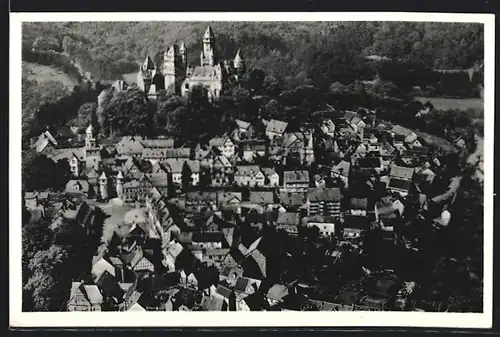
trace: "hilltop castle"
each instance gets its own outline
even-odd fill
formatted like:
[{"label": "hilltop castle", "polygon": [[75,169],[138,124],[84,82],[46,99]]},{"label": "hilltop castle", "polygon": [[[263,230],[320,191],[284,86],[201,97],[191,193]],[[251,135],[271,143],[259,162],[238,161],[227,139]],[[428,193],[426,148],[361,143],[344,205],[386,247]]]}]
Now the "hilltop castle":
[{"label": "hilltop castle", "polygon": [[200,56],[200,65],[193,68],[188,66],[186,45],[182,42],[180,45],[174,44],[163,54],[163,63],[161,67],[157,67],[151,58],[147,56],[137,75],[137,85],[150,96],[155,97],[158,91],[162,90],[186,96],[194,86],[200,85],[206,88],[210,99],[217,99],[231,76],[236,77],[240,74],[245,71],[245,62],[239,49],[233,61],[222,61],[218,59],[215,47],[215,36],[210,26],[208,26],[203,37],[203,47]]}]

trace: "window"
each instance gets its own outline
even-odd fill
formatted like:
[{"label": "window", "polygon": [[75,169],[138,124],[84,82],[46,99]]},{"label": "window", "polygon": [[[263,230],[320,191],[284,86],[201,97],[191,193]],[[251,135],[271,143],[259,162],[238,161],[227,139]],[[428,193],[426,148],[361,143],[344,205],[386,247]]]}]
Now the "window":
[{"label": "window", "polygon": [[185,89],[189,89],[189,85],[187,82],[185,85]]}]

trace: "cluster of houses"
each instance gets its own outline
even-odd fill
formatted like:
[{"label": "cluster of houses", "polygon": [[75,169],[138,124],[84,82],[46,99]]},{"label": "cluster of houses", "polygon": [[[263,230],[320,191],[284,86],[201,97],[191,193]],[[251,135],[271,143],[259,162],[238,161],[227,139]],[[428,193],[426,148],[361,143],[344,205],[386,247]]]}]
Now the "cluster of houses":
[{"label": "cluster of houses", "polygon": [[[126,136],[114,141],[99,140],[91,125],[86,131],[84,147],[61,148],[48,130],[33,142],[33,148],[56,161],[67,159],[74,178],[67,183],[64,195],[83,200],[79,205],[68,206],[68,202],[59,202],[61,211],[53,213],[54,223],[65,217],[75,216],[85,227],[90,213],[87,199],[107,208],[112,204],[123,210],[122,215],[113,214],[106,224],[111,230],[94,258],[90,280],[75,281],[72,286],[68,311],[130,310],[149,311],[195,310],[222,311],[253,310],[299,310],[291,299],[308,291],[300,281],[280,282],[272,274],[277,270],[274,252],[266,229],[272,228],[298,240],[306,233],[315,233],[314,239],[332,243],[328,253],[334,261],[342,261],[346,247],[362,254],[364,233],[374,230],[379,231],[381,237],[396,245],[401,244],[411,250],[419,249],[400,229],[415,219],[429,219],[439,228],[449,225],[450,215],[446,208],[453,196],[438,198],[426,194],[441,166],[439,158],[411,131],[399,130],[377,119],[372,113],[360,114],[350,111],[343,113],[333,112],[317,125],[290,130],[287,122],[275,120],[261,120],[264,132],[259,134],[251,123],[237,119],[233,132],[192,147],[177,146],[172,138],[149,139],[138,136]],[[366,272],[369,285],[362,291],[345,284],[334,297],[304,295],[309,303],[319,310],[409,310],[415,282],[401,280],[391,272]],[[30,212],[43,214],[53,205],[48,192],[34,191],[25,194],[25,206]]]}]

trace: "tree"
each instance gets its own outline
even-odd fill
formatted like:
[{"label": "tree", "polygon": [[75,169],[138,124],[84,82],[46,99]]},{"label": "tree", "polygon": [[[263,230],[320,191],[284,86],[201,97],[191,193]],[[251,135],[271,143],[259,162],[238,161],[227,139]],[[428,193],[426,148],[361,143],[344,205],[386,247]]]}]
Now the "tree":
[{"label": "tree", "polygon": [[191,178],[192,173],[191,169],[187,162],[188,161],[184,162],[182,169],[182,183],[183,189],[184,191],[188,190],[191,186],[192,182],[192,176]]},{"label": "tree", "polygon": [[150,121],[149,105],[145,94],[138,87],[132,87],[127,90],[116,93],[111,99],[109,103],[104,106],[104,110],[105,118],[109,124],[110,134],[142,135],[146,135],[149,130],[151,119]]},{"label": "tree", "polygon": [[62,188],[67,181],[66,179],[69,173],[69,164],[67,167],[65,163],[57,164],[53,161],[43,154],[38,153],[32,149],[23,151],[22,159],[22,175],[23,191],[29,191],[51,189],[57,190]]},{"label": "tree", "polygon": [[80,106],[78,110],[78,115],[76,120],[75,125],[79,127],[82,132],[90,123],[98,133],[99,131],[99,126],[97,112],[97,104],[92,102],[87,102]]},{"label": "tree", "polygon": [[242,80],[250,90],[251,91],[255,93],[261,93],[262,88],[264,80],[266,76],[265,72],[262,69],[258,68],[253,68],[249,73],[245,74]]},{"label": "tree", "polygon": [[281,90],[279,81],[273,76],[269,75],[264,78],[264,80],[262,86],[263,90],[263,94],[264,93],[272,97],[276,97],[280,94]]}]

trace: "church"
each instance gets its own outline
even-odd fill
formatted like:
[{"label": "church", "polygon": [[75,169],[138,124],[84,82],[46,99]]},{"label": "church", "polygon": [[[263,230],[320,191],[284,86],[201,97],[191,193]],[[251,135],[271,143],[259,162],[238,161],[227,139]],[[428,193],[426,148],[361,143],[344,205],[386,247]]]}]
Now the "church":
[{"label": "church", "polygon": [[225,61],[219,60],[215,47],[215,36],[210,26],[208,26],[202,40],[203,45],[200,57],[200,64],[194,67],[188,66],[186,45],[182,42],[180,45],[174,44],[163,54],[163,63],[161,67],[157,67],[151,57],[147,56],[137,75],[137,85],[152,98],[156,97],[157,93],[162,90],[184,96],[187,96],[192,88],[196,86],[203,86],[207,91],[209,99],[213,100],[218,98],[230,77],[236,77],[240,74],[245,71],[245,62],[239,49],[233,61]]}]

